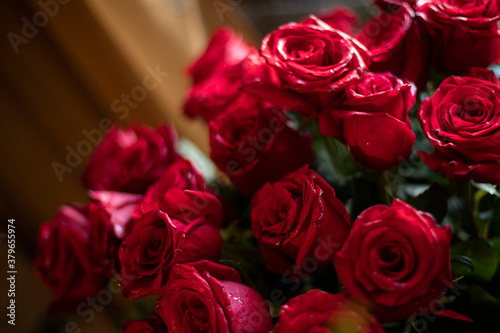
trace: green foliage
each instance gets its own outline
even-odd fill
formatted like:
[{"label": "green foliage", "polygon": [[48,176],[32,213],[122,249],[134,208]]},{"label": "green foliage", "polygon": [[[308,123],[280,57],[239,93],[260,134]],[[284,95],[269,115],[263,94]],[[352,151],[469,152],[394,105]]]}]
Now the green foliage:
[{"label": "green foliage", "polygon": [[471,239],[465,242],[457,242],[451,246],[451,253],[452,255],[469,257],[473,265],[473,270],[466,273],[461,269],[459,270],[458,275],[465,275],[472,279],[482,283],[486,283],[492,279],[496,271],[499,259],[498,251],[495,248],[491,242],[481,239]]}]

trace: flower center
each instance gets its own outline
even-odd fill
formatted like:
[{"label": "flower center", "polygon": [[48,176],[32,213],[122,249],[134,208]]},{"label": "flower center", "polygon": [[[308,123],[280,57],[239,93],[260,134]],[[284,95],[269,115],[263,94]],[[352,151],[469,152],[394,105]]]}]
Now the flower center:
[{"label": "flower center", "polygon": [[392,247],[387,247],[382,250],[380,257],[381,261],[382,259],[382,264],[386,270],[393,272],[401,272],[404,268],[404,259],[399,250],[399,249]]},{"label": "flower center", "polygon": [[181,309],[184,313],[183,320],[184,327],[186,331],[193,332],[205,332],[209,331],[210,325],[210,314],[204,302],[200,299],[200,295],[193,293],[187,297],[184,304],[181,305]]}]

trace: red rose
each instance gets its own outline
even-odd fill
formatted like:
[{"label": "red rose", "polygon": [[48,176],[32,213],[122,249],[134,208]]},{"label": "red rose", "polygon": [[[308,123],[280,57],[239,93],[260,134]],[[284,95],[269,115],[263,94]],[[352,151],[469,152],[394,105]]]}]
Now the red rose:
[{"label": "red rose", "polygon": [[300,94],[288,89],[283,89],[281,80],[275,69],[267,64],[264,58],[260,56],[257,50],[252,49],[249,54],[241,64],[241,70],[242,90],[250,94],[259,100],[267,102],[275,106],[280,110],[287,111],[293,110],[305,115],[316,115],[335,98],[331,93],[315,94]]},{"label": "red rose", "polygon": [[323,134],[337,139],[346,143],[355,159],[365,165],[378,170],[387,170],[401,162],[410,154],[415,140],[415,136],[411,129],[411,125],[408,112],[415,102],[416,90],[412,83],[407,83],[388,73],[378,74],[368,73],[365,78],[347,88],[343,99],[334,108],[322,113],[320,117],[320,129]]},{"label": "red rose", "polygon": [[240,91],[241,85],[239,70],[231,73],[232,77],[227,74],[222,74],[218,77],[211,78],[209,82],[206,82],[202,85],[196,85],[191,88],[189,95],[184,105],[184,113],[190,117],[200,116],[207,121],[214,119],[221,114],[224,113],[235,104],[246,104],[248,99],[253,97],[245,92]]},{"label": "red rose", "polygon": [[185,114],[191,117],[200,116],[208,121],[214,118],[239,99],[244,97],[245,93],[240,92],[241,83],[240,76],[239,65],[246,56],[250,50],[250,46],[243,42],[241,37],[229,28],[221,28],[214,33],[205,52],[188,70],[194,81],[184,105]]},{"label": "red rose", "polygon": [[[251,203],[251,209],[252,229],[261,249],[267,268],[276,273],[281,274],[293,267],[294,276],[303,268],[307,271],[310,267],[319,267],[331,264],[335,253],[341,246],[349,232],[350,222],[348,214],[343,204],[335,195],[333,188],[315,172],[304,166],[298,170],[286,175],[278,181],[273,183],[267,183],[253,196]],[[313,261],[313,266],[309,260]]]},{"label": "red rose", "polygon": [[259,53],[265,58],[266,62],[276,70],[283,82],[282,88],[294,90],[301,93],[338,92],[362,77],[367,68],[369,56],[364,46],[355,39],[340,31],[334,29],[312,16],[310,21],[306,23],[290,23],[282,26],[269,34],[263,39]]},{"label": "red rose", "polygon": [[119,256],[122,269],[120,273],[120,280],[123,292],[126,297],[133,298],[159,293],[165,284],[173,264],[191,262],[203,259],[218,260],[222,245],[222,241],[219,231],[221,219],[221,207],[219,202],[211,193],[191,191],[174,188],[167,191],[159,205],[160,211],[150,211],[135,222],[132,231],[123,242],[119,250]]},{"label": "red rose", "polygon": [[114,271],[114,258],[116,251],[116,239],[113,233],[113,226],[109,221],[109,217],[104,208],[98,204],[92,203],[85,206],[75,204],[61,207],[52,222],[43,224],[40,229],[38,239],[38,248],[35,260],[35,268],[37,275],[47,287],[54,292],[49,311],[53,313],[60,313],[70,311],[80,302],[89,297],[96,295],[98,291],[105,287]]},{"label": "red rose", "polygon": [[202,83],[192,86],[183,107],[185,114],[190,117],[194,117],[199,116],[209,121],[215,118],[222,113],[233,103],[237,103],[239,99],[245,99],[246,94],[240,91],[241,83],[238,67],[236,70],[228,71],[219,73],[208,79]]},{"label": "red rose", "polygon": [[110,222],[113,226],[114,232],[118,239],[124,239],[130,231],[133,216],[144,196],[140,195],[120,192],[102,191],[89,191],[89,196],[95,201],[101,204],[109,215]]},{"label": "red rose", "polygon": [[167,328],[161,319],[158,315],[152,315],[147,320],[143,321],[132,321],[127,318],[122,325],[120,333],[167,333]]},{"label": "red rose", "polygon": [[176,188],[197,191],[207,191],[207,187],[202,176],[196,168],[188,160],[180,159],[169,166],[167,170],[157,182],[150,186],[143,200],[140,205],[140,209],[142,213],[146,213],[150,211],[159,210],[159,204],[164,201],[164,196],[170,188]]},{"label": "red rose", "polygon": [[318,18],[333,28],[341,31],[349,35],[354,35],[355,30],[357,26],[361,20],[359,16],[355,11],[348,7],[339,6],[332,9],[319,12],[316,15]]},{"label": "red rose", "polygon": [[372,55],[372,64],[369,71],[382,73],[389,72],[401,78],[415,83],[421,89],[425,88],[428,77],[429,68],[428,46],[421,33],[419,23],[416,19],[415,12],[408,4],[404,3],[399,4],[382,1],[378,2],[381,11],[378,16],[371,19],[366,22],[358,36],[358,40],[366,46]]},{"label": "red rose", "polygon": [[219,29],[214,33],[204,54],[199,58],[189,67],[188,72],[193,78],[194,84],[197,84],[206,80],[218,72],[220,72],[238,65],[247,55],[250,47],[242,40],[242,36],[238,35],[229,27],[224,27]]},{"label": "red rose", "polygon": [[433,52],[433,63],[437,70],[445,72],[465,73],[473,66],[486,67],[500,59],[500,36],[497,22],[500,18],[500,7],[496,1],[490,0],[475,0],[467,1],[445,0],[427,0],[418,2],[417,9],[418,16],[422,21],[430,40],[430,48]]},{"label": "red rose", "polygon": [[439,227],[431,215],[417,210],[396,198],[390,206],[376,205],[365,210],[357,218],[350,233],[341,250],[337,252],[335,259],[335,267],[339,278],[351,297],[367,300],[383,321],[388,321],[405,318],[422,308],[428,308],[431,302],[436,302],[441,298],[443,289],[452,284],[450,257],[451,230],[449,226]]},{"label": "red rose", "polygon": [[309,116],[316,116],[335,99],[335,94],[341,91],[348,85],[362,77],[367,69],[370,59],[369,55],[365,47],[355,39],[344,33],[331,27],[314,16],[310,17],[302,23],[292,23],[282,26],[264,38],[260,50],[261,57],[252,51],[246,59],[241,63],[242,89],[272,104],[281,110],[287,111],[293,110]]},{"label": "red rose", "polygon": [[247,109],[243,108],[225,114],[210,122],[209,126],[211,157],[220,170],[225,173],[243,194],[250,195],[254,193],[268,181],[275,181],[285,174],[309,163],[313,157],[311,137],[297,133],[286,124],[286,117],[281,112],[271,109],[265,109],[255,106]]},{"label": "red rose", "polygon": [[492,71],[477,68],[470,71],[470,77],[460,77],[452,76],[443,81],[433,96],[424,100],[418,113],[418,119],[426,136],[436,150],[431,154],[419,150],[419,156],[432,170],[439,170],[448,177],[460,181],[475,180],[476,182],[500,184],[500,147],[498,143],[500,139],[500,87],[497,79]]},{"label": "red rose", "polygon": [[385,332],[376,319],[377,318],[371,316],[367,309],[351,300],[347,298],[344,293],[338,294],[332,294],[319,290],[312,290],[290,300],[281,308],[277,325],[274,329],[272,333],[299,332],[315,332],[319,333],[340,332],[381,333]]},{"label": "red rose", "polygon": [[162,318],[166,324],[170,333],[180,332],[184,333],[197,332],[222,333],[267,333],[271,331],[272,324],[268,306],[259,293],[247,286],[242,284],[238,273],[232,268],[207,261],[201,261],[187,265],[174,265],[171,276],[157,304],[157,312]]},{"label": "red rose", "polygon": [[83,174],[83,181],[86,187],[93,190],[101,190],[140,193],[144,193],[148,187],[160,177],[171,163],[180,158],[173,147],[176,141],[176,133],[173,127],[161,126],[155,130],[145,126],[133,125],[126,129],[121,129],[115,126],[107,134],[91,158]]}]

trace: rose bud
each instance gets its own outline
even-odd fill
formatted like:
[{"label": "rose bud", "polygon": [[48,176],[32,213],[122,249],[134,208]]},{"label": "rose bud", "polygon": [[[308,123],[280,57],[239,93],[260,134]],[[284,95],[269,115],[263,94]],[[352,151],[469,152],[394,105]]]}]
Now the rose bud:
[{"label": "rose bud", "polygon": [[319,290],[311,290],[306,293],[291,299],[280,309],[279,320],[272,333],[299,332],[348,332],[371,333],[383,333],[385,332],[378,322],[376,318],[372,316],[364,306],[348,298],[345,293],[337,294],[332,294]]},{"label": "rose bud", "polygon": [[433,153],[419,151],[419,156],[422,161],[433,170],[440,170],[446,177],[459,181],[467,181],[471,179],[477,182],[500,185],[500,147],[498,143],[500,139],[500,86],[494,73],[486,69],[474,68],[469,73],[470,77],[460,77],[452,76],[443,81],[433,96],[425,99],[421,105],[418,115],[419,122],[427,138],[435,149]]},{"label": "rose bud", "polygon": [[339,249],[350,231],[350,222],[348,214],[343,204],[335,195],[333,188],[315,172],[304,166],[298,170],[286,175],[276,182],[265,184],[253,197],[251,203],[251,212],[252,228],[264,258],[267,269],[279,274],[287,272],[304,279],[306,274],[302,272],[302,267],[311,265],[310,260],[314,260],[314,266],[320,267],[332,264],[335,252]]},{"label": "rose bud", "polygon": [[147,187],[157,180],[165,171],[170,164],[180,158],[175,150],[176,136],[175,129],[171,126],[161,126],[155,130],[145,126],[133,125],[126,129],[121,129],[115,126],[111,128],[92,156],[83,174],[83,183],[88,189],[137,193],[142,194],[146,191]]},{"label": "rose bud", "polygon": [[50,313],[61,313],[74,311],[76,306],[88,297],[95,297],[98,291],[105,287],[114,272],[114,259],[116,251],[116,239],[106,210],[100,204],[92,203],[88,205],[73,204],[61,207],[52,221],[41,226],[38,238],[38,248],[35,260],[35,270],[37,275],[47,287],[53,291],[53,295],[49,310]]},{"label": "rose bud", "polygon": [[364,210],[353,223],[353,227],[342,248],[335,256],[335,266],[339,279],[344,285],[349,296],[358,299],[362,299],[373,308],[383,322],[406,318],[415,313],[422,307],[426,307],[432,302],[436,302],[440,299],[445,288],[453,285],[450,261],[451,230],[449,226],[439,227],[431,215],[417,210],[396,198],[390,206],[377,205]]},{"label": "rose bud", "polygon": [[245,99],[245,93],[240,92],[241,83],[239,65],[249,52],[250,48],[246,43],[241,40],[243,38],[227,27],[218,30],[214,33],[204,54],[188,69],[188,73],[193,77],[193,85],[190,90],[186,101],[184,105],[184,110],[185,114],[191,117],[200,116],[209,121],[215,118],[232,104],[242,98]]},{"label": "rose bud", "polygon": [[119,250],[119,256],[122,269],[120,273],[120,281],[124,295],[130,298],[135,298],[160,293],[166,282],[172,266],[178,263],[187,263],[203,259],[218,260],[221,252],[222,240],[219,231],[221,220],[221,206],[218,200],[210,193],[185,190],[174,188],[165,193],[163,202],[159,204],[160,211],[152,211],[144,215],[135,222],[132,231],[123,242]]},{"label": "rose bud", "polygon": [[472,67],[487,67],[494,62],[498,62],[500,58],[500,36],[497,22],[500,18],[500,7],[497,1],[485,0],[457,1],[451,0],[427,0],[417,2],[417,9],[418,17],[422,21],[430,42],[430,49],[433,53],[431,60],[436,70],[443,72],[465,73]]},{"label": "rose bud", "polygon": [[147,320],[143,321],[132,321],[127,318],[122,325],[120,333],[167,333],[167,328],[160,317],[157,315],[152,315]]},{"label": "rose bud", "polygon": [[367,21],[356,38],[367,47],[371,54],[372,65],[369,67],[370,71],[380,73],[389,72],[402,79],[410,81],[416,84],[419,89],[424,89],[429,75],[429,53],[427,40],[422,36],[420,24],[416,18],[414,10],[406,3],[395,4],[389,2],[379,1],[380,12],[378,16]]},{"label": "rose bud", "polygon": [[201,261],[187,265],[174,265],[171,276],[158,301],[156,310],[167,325],[169,333],[207,332],[212,333],[238,333],[242,332],[267,333],[271,331],[272,324],[268,305],[257,291],[243,284],[237,272],[229,267],[207,261]]},{"label": "rose bud", "polygon": [[287,119],[282,112],[268,108],[263,109],[257,105],[247,109],[241,108],[225,114],[209,123],[209,128],[211,152],[211,158],[220,170],[225,173],[239,190],[245,195],[251,195],[267,182],[278,180],[281,176],[310,162],[313,156],[312,145],[312,138],[308,135],[301,135],[286,125]]},{"label": "rose bud", "polygon": [[373,73],[368,73],[365,78],[347,88],[343,100],[331,109],[324,112],[320,117],[320,129],[323,134],[337,139],[343,142],[348,146],[353,157],[359,162],[371,168],[378,170],[387,170],[404,161],[410,154],[415,140],[415,136],[412,130],[408,112],[415,102],[416,89],[413,84],[407,83],[388,73],[379,74]]}]

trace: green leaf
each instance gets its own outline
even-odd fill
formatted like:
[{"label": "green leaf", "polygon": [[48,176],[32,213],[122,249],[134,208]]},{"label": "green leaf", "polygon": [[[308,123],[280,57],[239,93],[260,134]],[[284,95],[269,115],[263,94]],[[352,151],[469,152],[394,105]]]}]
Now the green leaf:
[{"label": "green leaf", "polygon": [[[474,221],[480,237],[486,239],[490,237],[490,230],[491,226],[496,224],[494,223],[499,220],[500,210],[500,197],[496,197],[497,190],[489,184],[471,184],[474,186],[486,187],[483,189],[476,190],[473,196],[473,213]],[[495,236],[494,232],[491,236]]]},{"label": "green leaf", "polygon": [[496,208],[496,212],[493,217],[491,224],[490,222],[490,227],[489,234],[490,240],[493,238],[500,238],[500,206],[499,204]]},{"label": "green leaf", "polygon": [[465,242],[459,242],[452,245],[451,250],[451,256],[465,256],[470,258],[473,264],[474,270],[464,275],[483,283],[490,281],[494,275],[497,268],[499,255],[497,251],[490,242],[483,239],[472,239]]},{"label": "green leaf", "polygon": [[333,157],[331,156],[329,151],[326,146],[324,140],[315,140],[315,153],[314,160],[311,167],[326,180],[331,183],[340,181],[338,180],[346,181],[345,176],[337,168],[334,163]]},{"label": "green leaf", "polygon": [[[311,121],[311,128],[314,139],[315,155],[315,164],[318,169],[318,173],[329,174],[335,178],[349,178],[359,172],[357,164],[353,159],[347,147],[342,143],[334,138],[323,135],[319,129],[319,125],[317,121]],[[332,181],[327,178],[326,177],[327,181]],[[328,173],[327,169],[331,169]]]},{"label": "green leaf", "polygon": [[498,78],[500,75],[500,65],[498,64],[493,64],[488,67],[488,69],[489,69],[495,72],[495,74]]},{"label": "green leaf", "polygon": [[499,259],[500,257],[500,237],[495,237],[488,240],[494,245],[492,246],[496,249]]},{"label": "green leaf", "polygon": [[472,261],[469,257],[460,255],[456,255],[451,257],[451,260],[452,272],[454,276],[463,276],[473,272],[474,268],[474,265]]},{"label": "green leaf", "polygon": [[475,306],[486,306],[490,307],[492,306],[500,308],[500,300],[491,294],[482,287],[477,285],[470,285],[467,290],[471,304]]},{"label": "green leaf", "polygon": [[493,215],[493,209],[485,212],[480,211],[481,204],[481,200],[486,196],[487,196],[488,192],[481,190],[477,190],[473,196],[474,208],[473,210],[474,222],[478,231],[482,238],[488,238],[489,227]]},{"label": "green leaf", "polygon": [[182,156],[192,161],[197,167],[203,176],[207,183],[214,181],[217,177],[217,169],[215,165],[212,160],[208,157],[191,141],[185,138],[180,138],[178,141],[178,145],[177,149]]},{"label": "green leaf", "polygon": [[490,194],[495,196],[500,197],[500,193],[497,189],[497,187],[491,184],[483,183],[476,183],[472,181],[471,180],[471,184],[478,189],[486,192]]}]

